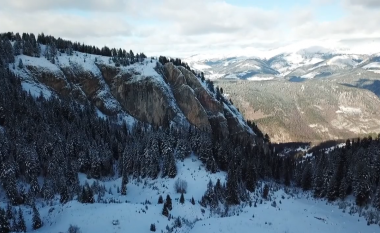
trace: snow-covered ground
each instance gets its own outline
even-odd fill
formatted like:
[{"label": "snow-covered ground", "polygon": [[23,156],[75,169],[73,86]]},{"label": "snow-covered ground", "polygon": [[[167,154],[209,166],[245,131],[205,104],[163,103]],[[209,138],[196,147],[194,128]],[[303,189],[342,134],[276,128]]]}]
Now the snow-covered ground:
[{"label": "snow-covered ground", "polygon": [[[107,203],[83,204],[76,201],[72,201],[62,205],[56,200],[50,205],[41,206],[41,202],[37,203],[44,225],[41,229],[34,231],[39,233],[66,232],[71,224],[80,227],[81,232],[101,233],[106,232],[150,232],[150,225],[154,223],[158,232],[167,232],[167,227],[172,227],[177,217],[182,218],[182,227],[173,231],[180,233],[223,233],[236,232],[243,233],[247,232],[290,233],[327,233],[331,232],[336,233],[371,233],[379,232],[379,226],[375,225],[367,226],[365,219],[357,214],[349,215],[347,206],[345,212],[336,205],[327,203],[323,200],[314,200],[308,193],[286,192],[282,189],[275,188],[270,194],[270,200],[263,200],[259,194],[261,189],[251,194],[252,202],[251,206],[247,203],[230,208],[227,216],[223,218],[198,204],[207,187],[207,183],[211,180],[215,183],[218,178],[224,183],[227,175],[223,172],[209,174],[198,159],[194,156],[177,163],[178,172],[177,178],[169,179],[144,180],[140,181],[132,180],[127,184],[127,196],[120,196],[117,190],[121,183],[121,179],[113,179],[99,182],[105,185],[107,192],[103,199],[114,200],[119,203]],[[180,194],[176,193],[174,187],[174,181],[179,178],[187,181],[188,186],[184,204],[179,203]],[[171,196],[174,208],[170,211],[171,219],[162,215],[163,204],[157,204],[159,194],[165,199],[167,194]],[[28,230],[31,231],[31,224],[30,207],[23,207]],[[82,184],[86,181],[91,184],[94,180],[88,180],[84,174],[78,174]],[[189,201],[193,196],[197,203],[193,206]],[[272,205],[275,200],[276,206]]]}]

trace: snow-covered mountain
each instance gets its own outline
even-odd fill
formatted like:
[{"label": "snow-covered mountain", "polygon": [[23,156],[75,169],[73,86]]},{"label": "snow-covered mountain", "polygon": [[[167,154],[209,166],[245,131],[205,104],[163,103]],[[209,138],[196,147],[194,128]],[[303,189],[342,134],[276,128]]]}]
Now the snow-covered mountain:
[{"label": "snow-covered mountain", "polygon": [[377,55],[355,54],[347,53],[343,51],[330,49],[319,46],[312,46],[307,48],[291,51],[285,51],[268,58],[264,56],[260,57],[227,57],[207,58],[200,56],[195,56],[184,59],[194,70],[205,72],[205,77],[210,79],[229,78],[258,81],[263,80],[269,80],[279,78],[308,79],[326,77],[339,73],[345,72],[349,72],[358,67],[365,61],[371,59],[376,60]]},{"label": "snow-covered mountain", "polygon": [[[21,78],[23,88],[35,96],[43,95],[47,97],[61,95],[73,98],[81,103],[89,100],[98,108],[99,114],[125,120],[129,126],[136,122],[143,122],[157,126],[177,125],[183,127],[193,126],[227,135],[231,133],[236,134],[253,134],[252,130],[248,127],[240,113],[229,103],[222,103],[217,100],[215,94],[198,78],[191,72],[180,66],[178,67],[171,63],[163,65],[154,59],[144,59],[128,66],[117,65],[108,57],[97,55],[92,55],[74,51],[74,55],[70,56],[65,53],[59,53],[52,63],[43,56],[39,57],[32,57],[24,55],[15,56],[15,64],[9,64],[10,70]],[[45,47],[41,46],[43,51]]]},{"label": "snow-covered mountain", "polygon": [[312,64],[304,65],[294,69],[286,75],[289,79],[296,78],[307,79],[328,77],[337,74],[353,71],[363,60],[368,57],[364,55],[342,55],[338,54],[332,55],[328,55],[324,54],[324,56],[328,56],[324,59],[320,58],[321,61]]},{"label": "snow-covered mountain", "polygon": [[241,79],[246,80],[261,79],[265,80],[272,79],[279,75],[277,71],[268,66],[266,62],[258,58],[234,57],[226,57],[228,58],[214,59],[208,59],[196,61],[189,59],[185,59],[193,69],[201,71],[205,73],[205,77],[211,79],[225,78],[226,79]]}]

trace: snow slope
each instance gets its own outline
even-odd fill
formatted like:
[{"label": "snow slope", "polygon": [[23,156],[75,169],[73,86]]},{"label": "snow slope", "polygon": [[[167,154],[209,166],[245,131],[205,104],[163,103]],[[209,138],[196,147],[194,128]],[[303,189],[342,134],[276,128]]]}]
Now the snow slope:
[{"label": "snow slope", "polygon": [[[158,232],[168,232],[166,228],[173,226],[177,217],[182,218],[182,227],[173,231],[179,233],[194,233],[205,232],[209,233],[250,232],[261,232],[276,233],[280,232],[297,233],[309,232],[314,233],[347,233],[372,233],[379,232],[379,226],[373,225],[367,226],[365,220],[357,214],[348,214],[349,207],[344,208],[345,213],[335,205],[328,204],[324,201],[312,199],[310,194],[295,190],[286,192],[273,186],[273,191],[270,195],[270,200],[264,200],[261,204],[260,189],[250,195],[253,201],[252,205],[244,204],[230,208],[225,217],[209,211],[198,204],[192,205],[189,200],[193,196],[197,203],[205,192],[207,183],[212,180],[214,184],[218,178],[224,183],[227,174],[221,172],[214,174],[209,174],[198,159],[194,155],[182,162],[177,163],[178,173],[177,177],[187,181],[188,185],[185,204],[180,204],[178,200],[180,195],[176,193],[173,187],[175,179],[138,180],[132,180],[127,184],[127,196],[122,196],[116,191],[121,182],[120,178],[106,181],[99,181],[113,194],[107,193],[103,199],[114,200],[120,203],[108,203],[82,204],[75,201],[60,205],[57,198],[51,206],[47,205],[41,206],[42,202],[37,203],[44,225],[41,229],[34,231],[39,233],[66,232],[70,224],[79,226],[82,232],[100,233],[107,232],[149,232],[150,224],[154,223]],[[161,214],[162,210],[162,204],[157,204],[158,196],[162,195],[165,200],[167,193],[171,196],[174,208],[170,212],[172,218],[169,219]],[[31,217],[28,213],[29,207],[23,207],[28,229],[31,232]],[[95,180],[87,180],[84,174],[79,174],[82,185],[85,181],[91,183]],[[112,224],[117,220],[119,224]],[[225,207],[221,206],[223,213]],[[273,201],[277,203],[273,207]]]}]

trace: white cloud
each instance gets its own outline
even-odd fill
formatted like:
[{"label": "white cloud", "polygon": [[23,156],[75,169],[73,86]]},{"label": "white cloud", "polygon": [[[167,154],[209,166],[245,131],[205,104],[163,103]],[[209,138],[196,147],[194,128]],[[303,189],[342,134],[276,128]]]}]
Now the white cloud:
[{"label": "white cloud", "polygon": [[378,0],[344,0],[344,2],[346,5],[357,6],[368,8],[380,8],[380,1]]},{"label": "white cloud", "polygon": [[190,1],[164,0],[52,0],[0,0],[0,19],[2,31],[43,33],[101,46],[106,45],[131,49],[151,55],[187,56],[198,53],[217,53],[224,52],[232,54],[236,51],[253,53],[310,40],[319,41],[335,41],[338,46],[352,46],[380,39],[380,32],[377,27],[380,23],[380,16],[374,13],[373,8],[378,6],[380,1],[374,0],[341,0],[340,5],[344,15],[336,20],[330,20],[318,21],[318,9],[337,2],[337,0],[312,0],[309,6],[303,7],[296,6],[290,10],[274,9],[264,9],[256,7],[242,7],[229,4],[222,0],[194,0]]}]

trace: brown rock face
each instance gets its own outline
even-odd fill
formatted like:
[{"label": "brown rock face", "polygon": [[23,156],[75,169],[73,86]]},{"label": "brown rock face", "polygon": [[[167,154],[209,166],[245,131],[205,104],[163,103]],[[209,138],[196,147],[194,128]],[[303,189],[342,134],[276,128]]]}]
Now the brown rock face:
[{"label": "brown rock face", "polygon": [[193,89],[188,85],[185,77],[180,70],[171,63],[167,63],[164,68],[165,77],[167,82],[171,85],[173,92],[174,96],[179,107],[190,123],[199,128],[206,130],[211,130],[211,126],[208,119],[208,115],[202,105],[196,97]]},{"label": "brown rock face", "polygon": [[217,114],[223,112],[223,105],[211,96],[209,94],[204,88],[199,81],[195,75],[183,67],[179,67],[180,72],[181,71],[185,78],[187,83],[194,91],[198,100],[199,100],[206,110],[207,111],[212,113],[213,114]]},{"label": "brown rock face", "polygon": [[70,96],[83,103],[88,100],[92,102],[104,113],[108,115],[114,115],[123,110],[138,120],[157,126],[169,126],[170,122],[175,122],[181,125],[191,124],[200,129],[211,132],[220,137],[225,137],[229,135],[247,135],[247,129],[241,123],[234,112],[226,105],[214,98],[212,94],[201,84],[199,79],[191,72],[182,67],[177,67],[170,62],[162,66],[158,65],[158,70],[163,76],[151,72],[150,75],[144,75],[144,63],[127,69],[118,68],[112,65],[101,63],[95,63],[100,72],[87,70],[79,64],[74,64],[70,66],[60,67],[55,72],[36,66],[26,66],[34,79],[50,87],[60,94]]},{"label": "brown rock face", "polygon": [[108,115],[115,115],[120,111],[120,107],[114,104],[107,104],[111,98],[112,101],[113,97],[107,90],[106,84],[103,80],[102,77],[98,77],[91,72],[84,69],[78,65],[74,65],[76,66],[61,67],[61,69],[65,75],[68,80],[77,87],[79,86],[82,91],[88,99],[94,103],[96,107],[104,113]]},{"label": "brown rock face", "polygon": [[169,99],[165,92],[166,90],[155,82],[152,77],[140,77],[129,78],[123,77],[117,80],[111,90],[116,98],[127,112],[139,120],[158,126],[168,126],[169,123],[177,114],[171,106]]},{"label": "brown rock face", "polygon": [[56,72],[54,73],[36,66],[27,65],[26,68],[34,78],[45,85],[50,87],[57,92],[64,95],[68,95],[70,93],[70,89],[71,89],[69,84],[66,80],[63,73],[61,72]]},{"label": "brown rock face", "polygon": [[190,122],[200,128],[207,126],[207,129],[211,128],[215,135],[221,137],[225,137],[229,135],[242,135],[247,136],[248,129],[241,125],[239,120],[228,107],[225,107],[222,102],[217,101],[203,86],[194,74],[183,67],[175,67],[171,62],[164,65],[164,73],[166,79],[172,87],[177,102],[184,114]]}]

